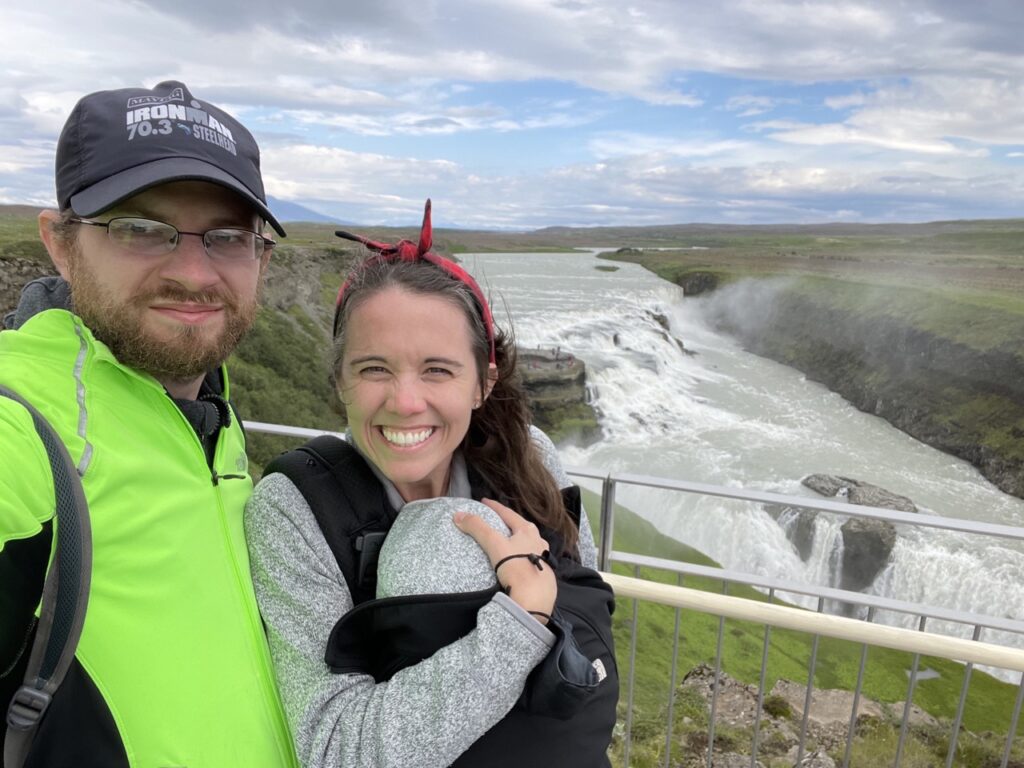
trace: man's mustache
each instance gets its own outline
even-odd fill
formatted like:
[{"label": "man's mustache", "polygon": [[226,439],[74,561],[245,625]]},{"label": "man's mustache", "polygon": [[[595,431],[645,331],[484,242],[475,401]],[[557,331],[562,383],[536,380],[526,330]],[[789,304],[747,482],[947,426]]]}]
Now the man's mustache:
[{"label": "man's mustache", "polygon": [[231,310],[235,310],[239,307],[237,301],[227,293],[216,289],[210,289],[199,291],[189,291],[177,286],[169,285],[137,297],[136,303],[143,305],[155,303],[172,303],[204,305],[220,305]]}]

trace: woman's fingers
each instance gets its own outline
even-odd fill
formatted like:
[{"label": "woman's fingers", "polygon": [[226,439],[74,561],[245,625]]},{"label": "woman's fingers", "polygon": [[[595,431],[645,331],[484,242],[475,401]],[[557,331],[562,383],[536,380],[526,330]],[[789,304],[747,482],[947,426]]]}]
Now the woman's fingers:
[{"label": "woman's fingers", "polygon": [[453,520],[456,526],[463,532],[472,537],[490,559],[492,564],[502,557],[504,552],[508,545],[509,539],[486,523],[480,516],[460,511],[455,513]]},{"label": "woman's fingers", "polygon": [[[540,535],[537,527],[507,507],[492,500],[484,500],[486,504],[498,514],[509,528],[511,535],[506,536],[494,529],[479,516],[463,512],[457,512],[452,519],[459,529],[473,538],[485,553],[493,566],[510,555],[541,554],[548,549],[547,543]],[[525,609],[551,614],[557,593],[557,583],[549,565],[538,566],[526,558],[516,557],[503,563],[498,574],[499,582],[506,590],[510,597]]]},{"label": "woman's fingers", "polygon": [[510,530],[514,534],[528,526],[535,530],[537,528],[533,524],[508,507],[492,499],[485,498],[481,500],[483,504],[495,511]]}]

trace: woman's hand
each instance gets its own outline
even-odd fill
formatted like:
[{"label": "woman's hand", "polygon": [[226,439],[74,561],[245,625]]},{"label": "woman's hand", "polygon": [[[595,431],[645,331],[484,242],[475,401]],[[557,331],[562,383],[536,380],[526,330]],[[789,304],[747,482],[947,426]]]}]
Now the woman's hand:
[{"label": "woman's hand", "polygon": [[[483,499],[483,503],[495,511],[510,530],[510,536],[505,536],[489,526],[480,516],[458,511],[454,516],[454,523],[460,530],[473,538],[489,558],[493,566],[509,555],[530,554],[542,555],[548,548],[548,544],[540,535],[536,526],[509,508],[493,500]],[[525,610],[550,615],[553,610],[557,591],[557,583],[551,567],[545,562],[538,567],[525,557],[518,557],[504,562],[497,571],[498,584],[505,588],[511,598]],[[543,616],[534,616],[545,625],[548,620]]]}]

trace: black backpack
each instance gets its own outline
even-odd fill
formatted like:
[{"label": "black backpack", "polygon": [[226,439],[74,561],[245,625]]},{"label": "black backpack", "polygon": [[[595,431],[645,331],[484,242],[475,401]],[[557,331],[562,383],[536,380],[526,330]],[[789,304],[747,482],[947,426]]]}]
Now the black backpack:
[{"label": "black backpack", "polygon": [[[0,386],[0,396],[16,401],[28,411],[48,456],[54,484],[57,543],[52,566],[46,571],[49,546],[33,546],[24,549],[25,561],[15,564],[27,588],[21,593],[10,597],[17,602],[9,606],[16,624],[24,624],[24,643],[6,669],[0,669],[0,702],[6,709],[6,731],[3,741],[3,765],[7,768],[20,768],[27,758],[38,726],[73,661],[86,614],[92,566],[91,529],[86,499],[77,470],[62,441],[42,415],[30,404],[11,390]],[[42,581],[40,616],[37,624],[33,614]],[[38,544],[49,545],[50,535],[40,535]]]},{"label": "black backpack", "polygon": [[[493,597],[498,588],[466,593],[375,599],[377,555],[396,515],[378,478],[354,448],[340,438],[322,436],[271,461],[264,473],[282,472],[296,485],[309,505],[349,587],[355,607],[336,622],[325,650],[325,660],[332,671],[371,674],[378,683],[386,680],[401,669],[421,661],[476,627],[476,612]],[[601,576],[566,554],[551,561],[560,585],[551,627],[557,644],[530,676],[517,706],[454,762],[454,766],[509,766],[536,765],[595,766],[608,765],[606,752],[616,717],[618,682],[611,630],[614,595]],[[566,678],[578,680],[564,665],[574,665],[575,672],[591,672],[591,659],[602,668],[603,676],[584,686],[566,682]],[[581,508],[578,486],[563,490],[563,501],[578,527]],[[474,499],[496,496],[470,469],[470,484]],[[541,528],[552,553],[563,550],[557,534]],[[580,659],[588,669],[579,670]]]}]

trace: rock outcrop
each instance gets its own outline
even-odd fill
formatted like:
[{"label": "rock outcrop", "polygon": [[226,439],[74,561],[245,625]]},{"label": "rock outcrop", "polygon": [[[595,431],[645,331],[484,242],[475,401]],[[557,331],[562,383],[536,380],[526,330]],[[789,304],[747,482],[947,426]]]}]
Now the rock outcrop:
[{"label": "rock outcrop", "polygon": [[842,496],[848,503],[915,513],[919,510],[910,498],[889,491],[879,486],[851,478],[822,474],[813,474],[804,478],[801,482],[804,486],[826,497]]},{"label": "rock outcrop", "polygon": [[719,284],[719,279],[714,273],[701,271],[693,271],[683,274],[676,281],[683,289],[685,296],[694,296],[710,292],[717,288]]},{"label": "rock outcrop", "polygon": [[885,521],[854,518],[845,522],[841,528],[844,545],[839,586],[843,590],[860,591],[870,586],[888,563],[896,540],[895,527]]},{"label": "rock outcrop", "polygon": [[557,441],[572,440],[589,441],[595,439],[600,432],[595,411],[588,400],[586,384],[586,368],[584,362],[571,353],[556,347],[544,349],[518,349],[518,369],[529,400],[535,424]]},{"label": "rock outcrop", "polygon": [[[888,521],[860,518],[851,518],[842,524],[843,553],[839,588],[854,591],[860,591],[871,585],[888,563],[896,540],[896,528]],[[825,496],[838,497],[850,503],[916,513],[918,509],[911,499],[891,492],[878,486],[851,478],[820,474],[807,476],[802,481],[803,485]]]},{"label": "rock outcrop", "polygon": [[[839,588],[852,591],[861,591],[870,586],[888,563],[896,541],[897,531],[888,521],[854,517],[845,521],[841,527],[843,553],[840,565]],[[824,496],[855,504],[907,512],[918,512],[917,507],[911,499],[875,485],[852,478],[823,474],[811,474],[801,481],[803,485]],[[765,510],[783,527],[802,560],[807,561],[812,553],[815,539],[817,512],[813,510],[799,509],[770,504]]]}]

